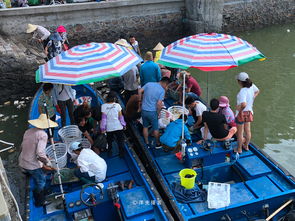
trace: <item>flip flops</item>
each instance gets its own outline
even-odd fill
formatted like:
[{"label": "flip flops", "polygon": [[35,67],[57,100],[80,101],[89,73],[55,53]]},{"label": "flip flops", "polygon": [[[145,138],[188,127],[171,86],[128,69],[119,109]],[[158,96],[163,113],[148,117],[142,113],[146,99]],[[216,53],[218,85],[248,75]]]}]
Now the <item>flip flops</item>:
[{"label": "flip flops", "polygon": [[133,180],[127,180],[123,181],[119,181],[115,184],[119,186],[119,190],[122,191],[126,189],[126,188],[128,189],[132,189],[134,182]]},{"label": "flip flops", "polygon": [[244,144],[243,143],[242,147],[245,151],[249,151],[249,146]]},{"label": "flip flops", "polygon": [[238,151],[238,148],[234,148],[233,152],[234,150],[234,154],[235,153],[241,154],[242,153],[242,149],[241,151]]}]

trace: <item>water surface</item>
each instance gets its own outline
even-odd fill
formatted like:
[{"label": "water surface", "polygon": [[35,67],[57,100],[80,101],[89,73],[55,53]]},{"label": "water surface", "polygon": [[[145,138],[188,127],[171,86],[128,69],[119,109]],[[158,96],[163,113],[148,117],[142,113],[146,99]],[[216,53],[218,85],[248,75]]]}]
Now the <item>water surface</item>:
[{"label": "water surface", "polygon": [[235,79],[235,75],[243,71],[248,73],[250,77],[260,90],[260,94],[256,99],[254,105],[254,121],[252,124],[252,141],[287,168],[291,173],[295,175],[295,166],[291,165],[294,158],[295,138],[295,95],[294,91],[295,79],[295,46],[294,42],[295,36],[295,24],[283,25],[274,26],[258,30],[240,33],[233,34],[251,43],[268,58],[264,61],[256,61],[248,63],[236,68],[220,72],[204,72],[194,69],[191,70],[203,89],[203,97],[207,100],[207,78],[208,76],[209,100],[214,97],[218,98],[218,96],[225,95],[229,97],[232,108],[234,109],[236,104],[236,95],[239,91],[239,87]]}]

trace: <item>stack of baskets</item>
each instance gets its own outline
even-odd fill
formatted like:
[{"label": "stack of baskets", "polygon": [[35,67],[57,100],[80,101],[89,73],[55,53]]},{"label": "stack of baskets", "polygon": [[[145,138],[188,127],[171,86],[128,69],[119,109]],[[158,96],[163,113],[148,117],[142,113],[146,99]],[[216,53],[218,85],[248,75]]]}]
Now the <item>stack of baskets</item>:
[{"label": "stack of baskets", "polygon": [[[63,143],[56,143],[55,145],[54,143],[56,154],[58,166],[60,168],[64,168],[66,166],[67,162],[67,145]],[[52,165],[55,169],[57,168],[56,166],[54,154],[53,147],[52,145],[51,145],[46,148],[46,154],[50,160]]]},{"label": "stack of baskets", "polygon": [[[67,155],[71,143],[77,140],[82,139],[82,133],[79,129],[77,125],[70,125],[62,128],[58,131],[58,134],[63,142],[64,143],[56,143],[55,146],[57,161],[59,168],[63,168],[66,167],[67,161]],[[46,153],[49,158],[51,161],[53,167],[56,168],[55,158],[54,155],[53,146],[51,145],[46,148]]]},{"label": "stack of baskets", "polygon": [[63,142],[64,143],[66,144],[69,149],[71,143],[76,140],[82,138],[82,133],[77,125],[70,125],[68,126],[62,127],[58,132],[58,134]]}]

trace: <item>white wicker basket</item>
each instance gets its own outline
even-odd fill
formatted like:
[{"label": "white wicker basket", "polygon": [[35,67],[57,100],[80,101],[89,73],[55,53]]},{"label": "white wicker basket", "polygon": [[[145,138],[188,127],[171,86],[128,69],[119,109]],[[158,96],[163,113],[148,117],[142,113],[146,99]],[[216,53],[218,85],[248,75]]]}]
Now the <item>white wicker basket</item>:
[{"label": "white wicker basket", "polygon": [[79,138],[71,142],[68,146],[68,153],[70,154],[73,161],[77,161],[76,160],[78,156],[79,155],[77,155],[70,149],[70,145],[71,147],[72,143],[76,142],[80,142],[81,143],[81,147],[84,148],[91,148],[91,144],[88,140],[87,138]]},{"label": "white wicker basket", "polygon": [[[172,118],[170,118],[174,121],[178,119],[179,117],[183,112],[183,107],[181,106],[172,106],[168,108],[168,111],[172,114]],[[184,109],[184,114],[188,115],[189,113],[189,112],[185,107]]]},{"label": "white wicker basket", "polygon": [[82,138],[82,133],[78,127],[77,125],[68,125],[70,126],[65,126],[61,128],[58,132],[58,133],[62,140],[66,145],[69,145],[71,142],[80,138]]},{"label": "white wicker basket", "polygon": [[[54,144],[56,152],[57,161],[59,168],[64,168],[66,166],[67,162],[67,145],[63,143],[58,143]],[[52,145],[51,145],[47,147],[46,148],[46,154],[50,160],[51,161],[52,167],[56,168],[55,157],[54,158],[54,153]]]}]

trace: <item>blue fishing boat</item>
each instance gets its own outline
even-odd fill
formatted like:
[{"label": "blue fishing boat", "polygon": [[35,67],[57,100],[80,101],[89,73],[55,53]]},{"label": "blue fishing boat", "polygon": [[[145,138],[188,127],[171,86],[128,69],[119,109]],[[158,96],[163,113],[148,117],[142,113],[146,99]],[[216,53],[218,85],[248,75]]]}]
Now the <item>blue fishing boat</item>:
[{"label": "blue fishing boat", "polygon": [[[108,156],[105,152],[100,155],[104,158],[108,166],[107,171],[106,180],[99,185],[91,183],[86,184],[80,180],[74,178],[62,183],[64,194],[64,201],[61,195],[59,184],[54,181],[52,173],[48,173],[47,180],[52,193],[48,193],[47,200],[53,202],[46,206],[36,207],[34,203],[33,190],[34,183],[32,179],[29,179],[27,191],[27,203],[26,214],[27,220],[33,221],[48,220],[108,220],[112,221],[117,220],[170,220],[171,216],[165,206],[146,173],[144,168],[136,155],[132,149],[130,144],[126,142],[124,158],[120,158],[118,154],[118,149],[114,144],[113,151],[113,156]],[[72,86],[76,91],[76,99],[78,103],[83,98],[87,97],[93,107],[103,103],[102,99],[97,94],[89,85]],[[29,115],[29,119],[35,119],[39,117],[38,106],[38,99],[42,91],[41,87],[36,93],[31,104]],[[60,140],[56,129],[54,133],[54,140],[58,142]],[[68,157],[67,167],[71,168],[76,166],[69,161],[69,154]],[[60,118],[56,121],[61,125]]]},{"label": "blue fishing boat", "polygon": [[[233,149],[237,147],[237,141],[225,142],[211,140],[207,141],[202,144],[196,144],[200,137],[195,136],[191,145],[183,146],[183,150],[182,157],[172,152],[166,152],[161,148],[156,150],[154,137],[149,137],[149,142],[155,144],[148,148],[144,143],[143,135],[138,122],[129,122],[129,134],[136,143],[137,151],[140,155],[142,162],[147,165],[147,169],[154,182],[175,219],[182,220],[213,221],[224,221],[271,220],[294,220],[294,211],[292,211],[294,205],[295,189],[295,178],[254,144],[251,143],[248,151],[244,151],[238,158]],[[181,182],[180,172],[184,169],[188,169],[197,173],[193,187],[189,192],[184,188],[180,187]],[[173,105],[172,101],[165,99],[165,105],[167,108]],[[193,125],[194,121],[191,115],[188,120],[188,126]],[[197,194],[202,195],[203,192],[208,196],[201,198],[195,197]],[[194,196],[195,201],[189,197]]]}]

